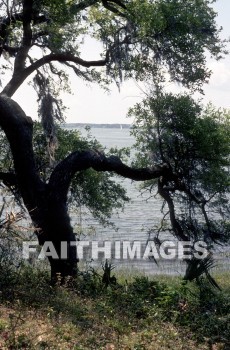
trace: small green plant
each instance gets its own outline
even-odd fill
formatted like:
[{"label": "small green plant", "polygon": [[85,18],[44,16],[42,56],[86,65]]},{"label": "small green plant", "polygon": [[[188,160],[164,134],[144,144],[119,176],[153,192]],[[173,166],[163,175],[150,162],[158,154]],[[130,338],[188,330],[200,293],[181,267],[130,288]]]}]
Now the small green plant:
[{"label": "small green plant", "polygon": [[7,326],[7,322],[4,320],[0,319],[0,332],[1,332],[5,330]]},{"label": "small green plant", "polygon": [[153,301],[154,301],[159,294],[161,289],[161,285],[156,281],[155,280],[151,280],[147,277],[146,276],[142,276],[140,277],[136,277],[135,276],[134,281],[129,287],[129,291],[134,294],[137,295],[141,296],[143,299],[143,300],[147,298],[148,300]]},{"label": "small green plant", "polygon": [[[213,344],[220,350],[229,349],[230,327],[230,290],[227,273],[223,278],[215,276],[223,290],[219,290],[212,287],[204,275],[200,286],[194,281],[186,281],[178,277],[157,276],[153,278],[142,276],[127,278],[126,282],[120,282],[118,273],[116,275],[118,282],[115,288],[105,288],[102,282],[102,274],[90,266],[69,284],[61,284],[51,287],[46,273],[27,266],[22,266],[18,271],[9,270],[14,278],[8,280],[7,289],[12,289],[10,303],[3,284],[1,285],[0,326],[0,349],[36,349],[40,350],[51,349],[67,350],[72,349],[110,349],[111,343],[111,350],[118,349],[152,349],[153,340],[157,350],[165,350],[169,348],[186,348],[190,350],[205,350]],[[33,321],[39,318],[37,332]],[[44,328],[40,330],[40,323]]]},{"label": "small green plant", "polygon": [[194,257],[191,259],[186,261],[187,265],[187,266],[184,278],[185,281],[189,281],[196,280],[197,284],[201,287],[202,287],[202,280],[203,282],[202,276],[206,275],[206,280],[211,286],[220,290],[220,288],[215,280],[210,274],[210,268],[211,270],[215,266],[215,262],[213,257],[211,253],[205,257],[206,258],[200,259]]}]

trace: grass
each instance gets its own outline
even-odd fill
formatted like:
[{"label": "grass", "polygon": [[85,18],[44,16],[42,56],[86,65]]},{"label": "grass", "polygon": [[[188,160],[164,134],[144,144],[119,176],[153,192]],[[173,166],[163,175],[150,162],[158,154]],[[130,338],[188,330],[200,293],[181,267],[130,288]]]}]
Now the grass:
[{"label": "grass", "polygon": [[223,291],[213,290],[204,279],[200,288],[194,283],[184,283],[181,278],[161,276],[150,278],[143,276],[133,276],[125,278],[124,271],[121,277],[117,276],[117,285],[105,288],[99,275],[91,271],[84,273],[72,283],[71,288],[58,285],[50,288],[48,273],[27,267],[16,270],[4,267],[0,272],[0,349],[47,349],[64,350],[68,349],[77,350],[99,349],[110,350],[174,349],[230,350],[230,284],[229,273],[219,274],[215,277]]}]

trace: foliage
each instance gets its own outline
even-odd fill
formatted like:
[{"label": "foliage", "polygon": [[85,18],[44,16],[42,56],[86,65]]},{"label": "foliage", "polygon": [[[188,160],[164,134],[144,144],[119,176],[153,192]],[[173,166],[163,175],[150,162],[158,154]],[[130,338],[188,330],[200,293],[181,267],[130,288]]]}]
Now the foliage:
[{"label": "foliage", "polygon": [[[91,274],[92,278],[90,285],[89,278],[76,280],[76,287],[80,281],[81,290],[61,285],[50,287],[47,274],[43,271],[38,271],[25,266],[18,270],[8,270],[9,282],[7,286],[1,285],[0,343],[2,350],[15,344],[18,348],[39,349],[48,347],[52,349],[78,349],[99,348],[106,349],[107,344],[114,344],[115,348],[124,349],[131,346],[138,349],[166,349],[170,347],[189,349],[208,349],[211,345],[221,349],[228,349],[229,343],[229,309],[230,305],[229,294],[229,280],[227,275],[217,275],[218,282],[222,287],[222,291],[213,291],[204,279],[202,289],[192,282],[184,283],[182,279],[159,276],[152,278],[137,275],[132,281],[127,277],[126,284],[121,284],[117,274],[118,286],[106,289],[102,288],[102,281]],[[10,304],[7,293],[10,289],[11,293]]]},{"label": "foliage", "polygon": [[[96,166],[98,172],[91,170],[78,172],[72,180],[74,156],[65,177],[66,156],[74,149],[78,150],[102,147],[93,140],[81,139],[78,134],[55,128],[55,121],[64,121],[64,107],[60,98],[60,91],[70,91],[68,73],[71,69],[78,77],[108,87],[110,80],[115,80],[119,88],[121,80],[132,77],[138,80],[146,80],[146,75],[156,82],[164,82],[167,74],[171,81],[178,82],[192,90],[202,90],[202,84],[208,81],[210,73],[206,66],[206,53],[219,60],[225,52],[225,42],[219,38],[220,30],[217,26],[211,0],[130,0],[126,1],[114,0],[51,1],[43,0],[1,2],[0,55],[4,69],[8,64],[12,69],[12,76],[3,89],[0,98],[2,105],[1,123],[11,143],[16,174],[12,174],[14,169],[8,150],[3,149],[1,161],[9,174],[1,173],[2,178],[8,179],[5,184],[19,200],[19,191],[8,181],[14,176],[35,226],[41,233],[40,237],[58,241],[68,235],[69,242],[75,237],[69,223],[66,200],[69,189],[69,204],[87,206],[99,220],[106,224],[113,208],[120,208],[127,198],[122,188],[113,182],[109,174],[101,172],[104,165],[120,174],[119,168],[128,169],[115,157],[107,158],[97,150],[98,157],[90,153],[89,158],[101,161]],[[166,173],[158,179],[158,191],[168,206],[168,212],[164,212],[165,202],[162,209],[163,217],[158,233],[165,230],[169,215],[172,233],[179,239],[196,241],[201,238],[210,243],[227,241],[229,237],[229,211],[228,207],[229,175],[229,114],[216,111],[211,107],[204,111],[188,96],[165,95],[161,91],[133,109],[137,122],[133,132],[137,139],[137,145],[143,158],[141,162],[161,170],[161,174]],[[29,162],[33,157],[30,135],[32,131],[31,123],[20,108],[11,98],[28,77],[38,96],[38,112],[45,133],[44,137],[39,130],[34,136],[34,149],[39,177]],[[89,36],[102,43],[101,60],[83,60],[84,42]],[[74,274],[76,259],[72,253],[72,265],[62,261],[65,274]],[[51,171],[54,179],[51,185],[52,193],[47,190]],[[54,277],[56,268],[60,270],[59,262],[52,261]],[[60,211],[60,220],[56,220],[55,211]],[[29,146],[24,153],[24,138]],[[65,157],[59,168],[54,166]],[[179,205],[179,210],[175,206],[175,200]],[[59,236],[54,238],[54,230]],[[161,163],[168,165],[167,170]],[[215,213],[210,219],[210,212]],[[12,128],[8,125],[11,120]],[[145,169],[145,173],[152,173]]]},{"label": "foliage", "polygon": [[205,57],[204,48],[208,50],[214,57],[219,58],[224,51],[224,42],[219,42],[219,29],[216,27],[215,20],[216,15],[210,5],[213,1],[190,1],[176,0],[170,1],[164,0],[150,1],[137,0],[126,2],[126,10],[123,15],[119,18],[113,13],[108,15],[108,11],[102,9],[99,3],[90,9],[90,20],[96,25],[93,34],[98,40],[102,40],[110,50],[111,62],[107,71],[117,80],[127,77],[134,77],[138,79],[146,81],[146,76],[153,76],[162,75],[162,70],[170,74],[171,80],[180,82],[190,87],[201,88],[202,83],[211,75],[205,66]]},{"label": "foliage", "polygon": [[134,115],[136,118],[132,133],[137,139],[136,146],[138,150],[138,164],[149,167],[155,163],[166,163],[171,169],[172,175],[159,180],[146,182],[144,187],[152,191],[157,188],[158,192],[164,200],[162,211],[164,215],[160,227],[154,230],[157,234],[168,229],[178,238],[186,240],[186,237],[192,241],[203,240],[209,245],[214,242],[227,242],[229,238],[229,222],[230,216],[229,207],[230,175],[229,171],[230,161],[230,116],[228,110],[217,110],[211,105],[204,107],[187,95],[174,95],[158,91],[146,98],[142,103],[138,104],[130,111],[130,115]]},{"label": "foliage", "polygon": [[[83,64],[61,59],[62,66],[52,62],[36,70],[36,74],[32,81],[39,96],[39,111],[42,115],[42,100],[50,95],[54,98],[53,102],[60,107],[61,101],[56,98],[57,92],[61,89],[68,89],[68,73],[69,69],[73,70],[79,77],[106,85],[112,77],[118,84],[123,78],[135,76],[136,79],[146,80],[146,76],[162,75],[162,69],[169,73],[173,81],[178,81],[187,86],[201,89],[202,83],[209,78],[210,73],[206,66],[206,52],[218,59],[225,53],[225,42],[219,38],[220,30],[217,26],[215,20],[216,14],[212,8],[213,0],[190,0],[185,2],[181,0],[164,0],[150,1],[130,0],[123,3],[119,1],[104,2],[99,0],[67,1],[57,1],[33,0],[31,28],[33,36],[29,48],[29,62],[33,63],[48,52],[59,55],[63,53],[80,57],[84,47],[85,40],[90,36],[102,43],[101,55],[105,60],[106,70],[96,70],[92,67]],[[14,1],[2,7],[1,15],[4,20],[8,12],[16,16],[18,20],[13,19],[2,33],[2,51],[6,57],[14,58],[20,50],[23,29],[22,18],[16,15],[22,12],[22,1]]]},{"label": "foliage", "polygon": [[[124,204],[128,199],[122,186],[114,181],[110,173],[104,172],[97,172],[90,168],[89,170],[76,173],[69,190],[69,210],[79,209],[80,207],[88,209],[95,218],[105,225],[110,223],[109,219],[114,210],[118,210],[123,208]],[[48,182],[51,173],[56,164],[67,156],[72,152],[76,150],[97,149],[102,149],[102,147],[89,133],[84,138],[79,131],[66,129],[56,125],[56,130],[57,146],[52,156],[52,161],[50,157],[50,150],[47,146],[48,141],[43,132],[41,124],[36,122],[34,125],[33,144],[37,170],[44,181]],[[2,171],[9,171],[13,172],[13,162],[10,147],[3,133],[0,133],[1,140],[0,144],[5,146],[2,149],[0,166]],[[11,190],[16,192],[17,188]]]},{"label": "foliage", "polygon": [[216,282],[212,277],[209,272],[209,270],[215,266],[214,261],[214,260],[211,254],[210,254],[205,257],[206,258],[200,259],[198,259],[194,257],[188,261],[187,262],[187,267],[184,278],[185,281],[191,281],[195,279],[196,279],[197,283],[201,285],[202,285],[202,276],[205,274],[207,281],[214,287],[220,289],[220,288]]}]

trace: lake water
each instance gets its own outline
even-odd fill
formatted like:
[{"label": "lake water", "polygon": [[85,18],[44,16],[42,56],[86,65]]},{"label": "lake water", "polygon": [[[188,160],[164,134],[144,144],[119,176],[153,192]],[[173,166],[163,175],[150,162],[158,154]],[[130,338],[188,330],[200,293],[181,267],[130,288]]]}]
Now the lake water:
[{"label": "lake water", "polygon": [[[109,227],[104,227],[87,215],[76,215],[73,219],[73,223],[81,224],[85,229],[92,225],[95,230],[93,235],[83,238],[84,239],[106,241],[138,241],[147,242],[148,236],[148,231],[153,227],[160,223],[162,216],[161,212],[162,200],[158,197],[153,197],[149,198],[149,193],[145,193],[141,195],[138,189],[139,184],[127,179],[122,180],[119,176],[118,181],[123,184],[127,191],[127,195],[130,197],[131,201],[125,205],[124,212],[119,212],[119,215],[114,214],[111,219],[119,230],[115,230]],[[112,261],[117,268],[122,267],[139,270],[147,274],[156,274],[161,273],[172,274],[183,274],[184,270],[184,265],[178,260],[159,260],[157,265],[153,260],[128,260],[112,259]],[[129,129],[99,128],[92,128],[91,133],[100,143],[108,149],[115,146],[119,148],[132,146],[134,142],[134,138],[130,136]],[[218,248],[217,260],[219,269],[229,269],[230,263],[230,254],[224,248],[224,253]],[[171,238],[166,233],[164,239]],[[84,135],[85,133],[84,129],[80,129]]]},{"label": "lake water", "polygon": [[[102,245],[106,242],[112,242],[112,259],[110,259],[117,269],[123,268],[133,271],[140,271],[146,274],[178,274],[183,275],[184,271],[184,266],[179,259],[167,260],[158,259],[158,265],[152,260],[146,259],[142,259],[148,237],[148,231],[155,226],[159,224],[162,217],[161,209],[162,205],[162,200],[158,197],[154,197],[149,198],[149,193],[140,194],[138,187],[140,183],[130,181],[132,180],[113,177],[127,189],[127,194],[131,201],[125,204],[124,212],[120,211],[117,215],[115,212],[110,220],[115,224],[116,230],[111,227],[104,227],[83,210],[77,212],[71,213],[72,223],[76,228],[82,227],[86,236],[82,236],[80,240],[89,241],[100,241]],[[134,142],[134,138],[130,136],[129,129],[101,128],[92,128],[91,133],[100,143],[108,149],[115,146],[119,148],[132,146]],[[141,259],[120,259],[115,254],[114,246],[117,241],[126,241],[135,242],[140,241],[142,245]],[[216,269],[221,270],[230,270],[230,247],[218,247],[215,254],[217,265]],[[91,262],[95,266],[100,266],[105,259],[103,254],[99,254],[99,260]],[[159,238],[170,239],[169,235],[165,234]],[[88,261],[91,257],[91,253],[88,250],[88,258],[84,255]],[[83,135],[87,135],[85,129],[80,129]],[[26,226],[26,222],[22,225]]]}]

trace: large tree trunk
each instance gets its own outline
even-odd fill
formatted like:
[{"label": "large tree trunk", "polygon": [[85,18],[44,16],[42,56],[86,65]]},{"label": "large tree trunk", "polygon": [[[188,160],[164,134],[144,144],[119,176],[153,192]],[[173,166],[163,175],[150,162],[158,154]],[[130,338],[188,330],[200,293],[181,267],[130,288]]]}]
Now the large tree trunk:
[{"label": "large tree trunk", "polygon": [[[76,254],[76,247],[71,247],[69,243],[75,241],[75,236],[71,227],[66,205],[67,197],[67,193],[61,197],[58,192],[58,186],[54,186],[54,182],[50,185],[43,182],[37,173],[32,144],[33,124],[31,119],[27,117],[20,107],[13,100],[3,95],[0,98],[0,120],[1,126],[5,132],[10,144],[14,160],[15,174],[15,180],[27,209],[35,227],[35,231],[40,245],[42,245],[46,242],[52,242],[58,255],[59,259],[55,259],[51,256],[48,258],[50,263],[52,280],[54,280],[58,272],[62,277],[75,275],[77,259]],[[61,259],[61,242],[66,242],[68,249],[67,259]],[[11,175],[11,186],[12,184],[12,173]]]},{"label": "large tree trunk", "polygon": [[43,216],[42,232],[44,232],[44,237],[38,234],[39,242],[41,246],[45,242],[50,241],[54,246],[56,254],[57,252],[58,259],[52,257],[48,257],[50,263],[51,269],[51,275],[52,281],[56,281],[57,274],[61,274],[60,275],[62,279],[68,276],[75,277],[77,270],[77,263],[76,246],[74,245],[76,238],[70,223],[70,219],[67,210],[67,205],[62,201],[58,200],[58,196],[56,196],[56,193],[49,193],[47,197],[47,202],[46,211]]},{"label": "large tree trunk", "polygon": [[[66,204],[58,202],[53,199],[54,194],[50,195],[48,190],[47,193],[43,198],[45,202],[32,213],[30,215],[36,228],[35,232],[38,238],[38,242],[42,247],[46,242],[50,248],[50,242],[54,248],[54,255],[48,255],[48,259],[51,267],[51,277],[53,284],[59,277],[63,281],[68,276],[75,277],[77,270],[77,260],[76,247],[74,244],[76,241],[76,237],[71,226]],[[47,189],[49,190],[49,185]],[[48,254],[49,250],[47,250]]]},{"label": "large tree trunk", "polygon": [[[47,242],[52,242],[58,257],[56,258],[49,256],[52,281],[56,280],[57,274],[60,274],[63,281],[66,276],[75,276],[77,269],[77,265],[76,246],[72,243],[76,241],[75,235],[71,226],[67,208],[67,196],[70,184],[73,177],[77,171],[85,170],[91,167],[98,171],[112,171],[127,178],[140,181],[156,178],[162,176],[169,177],[172,175],[167,165],[158,165],[152,168],[134,169],[123,164],[119,158],[114,156],[107,157],[103,154],[95,150],[81,151],[73,152],[56,166],[51,175],[48,183],[44,183],[41,179],[36,168],[32,143],[33,129],[33,123],[31,118],[27,117],[18,104],[6,95],[0,94],[0,125],[4,131],[9,141],[14,161],[15,175],[4,173],[0,173],[0,180],[4,181],[12,185],[14,181],[20,192],[25,205],[31,218],[35,228],[39,243],[42,247]],[[67,245],[67,253],[66,257],[61,256],[61,250],[62,244]]]}]

